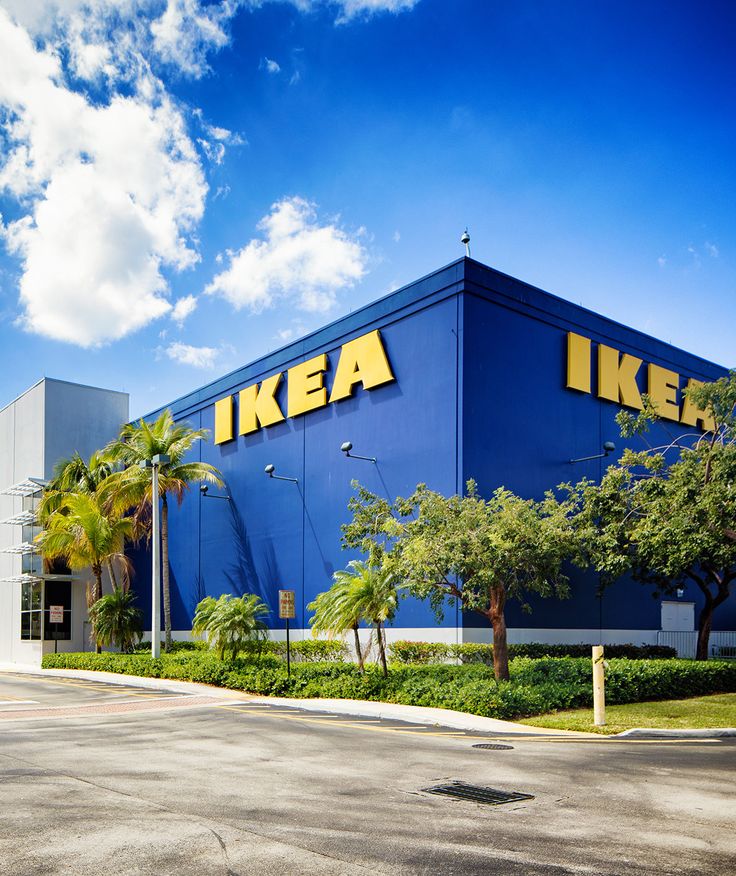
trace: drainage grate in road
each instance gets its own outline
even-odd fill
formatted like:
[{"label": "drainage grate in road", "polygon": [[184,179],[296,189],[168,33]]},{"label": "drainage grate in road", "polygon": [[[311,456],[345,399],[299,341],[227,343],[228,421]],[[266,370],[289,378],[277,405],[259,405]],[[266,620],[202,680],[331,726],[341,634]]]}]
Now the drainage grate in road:
[{"label": "drainage grate in road", "polygon": [[473,744],[472,747],[477,749],[492,750],[512,750],[513,746],[505,744],[491,743],[479,743],[477,744]]},{"label": "drainage grate in road", "polygon": [[496,805],[523,800],[534,799],[534,795],[517,792],[508,792],[487,787],[477,786],[458,781],[454,781],[422,789],[424,792],[453,797],[478,803]]}]

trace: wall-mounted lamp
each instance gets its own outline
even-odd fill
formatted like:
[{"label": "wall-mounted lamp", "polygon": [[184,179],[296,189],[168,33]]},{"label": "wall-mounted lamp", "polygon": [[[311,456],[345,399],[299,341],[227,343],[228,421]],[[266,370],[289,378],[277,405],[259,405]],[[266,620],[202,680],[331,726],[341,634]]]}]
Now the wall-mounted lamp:
[{"label": "wall-mounted lamp", "polygon": [[344,453],[347,458],[355,459],[359,459],[372,462],[372,463],[376,464],[378,460],[374,457],[370,457],[354,454],[350,454],[353,446],[350,440],[342,443],[340,450]]},{"label": "wall-mounted lamp", "polygon": [[580,458],[570,459],[569,463],[574,463],[608,457],[606,456],[615,451],[616,447],[614,443],[610,441],[603,442],[603,453]]},{"label": "wall-mounted lamp", "polygon": [[676,589],[676,594],[677,598],[681,598],[683,597],[685,592],[685,588],[682,586],[678,586]]},{"label": "wall-mounted lamp", "polygon": [[201,484],[200,487],[200,492],[203,498],[208,498],[223,499],[229,501],[231,497],[228,495],[223,495],[209,494],[208,491],[209,488],[207,484]]},{"label": "wall-mounted lamp", "polygon": [[268,476],[269,478],[276,479],[298,483],[298,479],[289,477],[279,476],[274,474],[275,470],[275,466],[272,464],[267,464],[264,469],[264,471]]}]

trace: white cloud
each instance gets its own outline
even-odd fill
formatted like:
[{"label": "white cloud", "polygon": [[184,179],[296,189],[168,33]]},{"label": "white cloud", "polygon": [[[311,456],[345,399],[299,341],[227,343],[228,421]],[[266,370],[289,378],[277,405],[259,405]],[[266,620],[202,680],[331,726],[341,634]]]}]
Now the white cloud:
[{"label": "white cloud", "polygon": [[202,217],[207,189],[198,157],[186,130],[183,116],[154,77],[146,74],[126,96],[112,92],[107,103],[95,104],[70,86],[58,54],[34,45],[29,34],[0,9],[0,105],[4,110],[5,149],[0,157],[0,189],[15,197],[24,215],[0,229],[8,250],[20,259],[20,323],[32,332],[88,347],[125,336],[170,310],[164,269],[184,270],[199,259],[187,238]]},{"label": "white cloud", "polygon": [[275,60],[264,57],[261,63],[261,67],[266,70],[270,74],[277,74],[281,71],[281,67]]},{"label": "white cloud", "polygon": [[658,265],[661,269],[662,268],[667,264],[667,258],[664,256],[659,256],[657,260]]},{"label": "white cloud", "polygon": [[710,242],[704,242],[704,247],[709,256],[713,258],[718,258],[719,254],[719,250],[718,246]]},{"label": "white cloud", "polygon": [[171,319],[181,327],[186,319],[194,312],[198,304],[196,296],[192,295],[187,295],[177,300],[171,312]]},{"label": "white cloud", "polygon": [[301,11],[306,12],[326,7],[336,8],[338,13],[336,23],[342,24],[357,18],[366,18],[373,15],[387,12],[396,14],[413,9],[420,0],[291,0],[292,4]]},{"label": "white cloud", "polygon": [[206,5],[197,0],[167,0],[166,8],[161,17],[152,23],[150,29],[153,39],[154,50],[162,60],[174,65],[186,74],[197,77],[202,75],[207,70],[206,57],[207,52],[221,48],[229,42],[224,27],[237,8],[237,4],[228,2]]},{"label": "white cloud", "polygon": [[366,17],[376,14],[387,12],[396,14],[413,9],[420,0],[340,0],[339,4],[340,12],[336,23],[345,23],[355,18]]},{"label": "white cloud", "polygon": [[204,291],[209,294],[222,296],[237,309],[247,307],[256,313],[271,306],[279,299],[291,299],[300,309],[308,311],[327,311],[335,302],[337,292],[361,279],[366,269],[367,254],[357,239],[332,223],[320,224],[317,219],[315,205],[299,197],[284,199],[272,205],[271,211],[257,226],[265,235],[264,239],[254,239],[236,253],[228,252],[229,266],[215,277]]},{"label": "white cloud", "polygon": [[165,350],[166,355],[175,362],[202,369],[209,369],[213,367],[220,352],[218,349],[204,346],[200,347],[190,345],[179,342],[172,342]]}]

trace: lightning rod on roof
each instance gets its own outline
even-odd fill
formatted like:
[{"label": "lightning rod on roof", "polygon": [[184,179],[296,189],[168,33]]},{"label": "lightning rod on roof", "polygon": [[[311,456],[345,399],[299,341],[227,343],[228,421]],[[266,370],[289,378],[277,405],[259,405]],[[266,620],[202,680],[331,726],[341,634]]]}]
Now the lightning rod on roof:
[{"label": "lightning rod on roof", "polygon": [[466,251],[466,256],[470,258],[470,236],[467,227],[466,228],[462,235],[460,239],[461,243],[465,245]]}]

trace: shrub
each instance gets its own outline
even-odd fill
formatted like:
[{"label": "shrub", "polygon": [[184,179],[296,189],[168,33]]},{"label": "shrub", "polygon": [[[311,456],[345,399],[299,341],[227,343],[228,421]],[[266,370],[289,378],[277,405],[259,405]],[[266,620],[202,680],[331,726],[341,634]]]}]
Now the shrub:
[{"label": "shrub", "polygon": [[[206,651],[208,647],[206,642],[199,640],[191,641],[172,641],[167,653],[178,653],[184,651]],[[134,647],[134,653],[142,652],[146,652],[150,653],[151,649],[151,641],[142,641]]]},{"label": "shrub", "polygon": [[401,663],[423,664],[443,662],[448,657],[450,646],[442,643],[431,643],[416,641],[401,640],[393,643],[388,646],[390,658]]},{"label": "shrub", "polygon": [[[482,663],[486,665],[493,665],[493,646],[489,644],[473,643],[449,644],[405,641],[401,640],[389,646],[392,659],[401,663],[425,664],[430,663],[440,663],[450,658],[462,663]],[[558,644],[529,643],[508,645],[510,658],[523,657],[539,658],[552,657],[591,657],[591,644]],[[676,650],[670,646],[621,644],[605,646],[606,658],[655,659],[669,659],[677,657]]]},{"label": "shrub", "polygon": [[[355,664],[336,661],[295,663],[289,679],[283,659],[273,654],[222,661],[209,651],[185,650],[153,660],[148,654],[50,654],[43,657],[43,667],[90,669],[149,677],[184,679],[267,695],[363,699],[451,709],[508,720],[556,710],[592,705],[592,670],[590,658],[515,658],[510,663],[511,679],[507,682],[495,681],[492,668],[479,662],[464,664],[393,664],[387,678],[376,665],[367,666],[363,675]],[[609,660],[606,672],[606,699],[611,704],[684,697],[723,692],[736,692],[736,664],[728,661],[695,662],[682,660],[652,661],[616,658]]]}]

